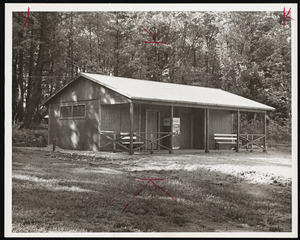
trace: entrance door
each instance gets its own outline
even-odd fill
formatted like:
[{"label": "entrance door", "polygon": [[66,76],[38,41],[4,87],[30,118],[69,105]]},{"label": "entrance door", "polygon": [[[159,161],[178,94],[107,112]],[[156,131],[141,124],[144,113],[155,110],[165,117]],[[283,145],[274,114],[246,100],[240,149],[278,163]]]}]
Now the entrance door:
[{"label": "entrance door", "polygon": [[[159,135],[156,133],[159,132],[159,121],[160,115],[159,111],[153,110],[147,110],[146,113],[146,138],[150,140],[151,135],[149,134],[153,133],[153,139],[155,139],[159,138]],[[147,140],[147,149],[151,149],[150,141],[149,143]],[[155,143],[153,146],[153,149],[158,149],[157,145]]]},{"label": "entrance door", "polygon": [[181,112],[179,113],[180,119],[180,136],[179,134],[180,149],[190,149],[191,147],[191,113]]}]

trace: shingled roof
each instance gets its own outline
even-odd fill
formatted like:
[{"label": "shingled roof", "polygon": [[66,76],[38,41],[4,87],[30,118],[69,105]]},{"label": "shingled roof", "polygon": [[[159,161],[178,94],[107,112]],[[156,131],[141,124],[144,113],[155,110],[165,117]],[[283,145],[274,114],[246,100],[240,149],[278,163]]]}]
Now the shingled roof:
[{"label": "shingled roof", "polygon": [[[272,107],[237,95],[220,89],[186,85],[171,83],[159,82],[111,76],[96,74],[82,73],[79,75],[118,93],[132,100],[138,100],[156,102],[164,102],[176,104],[188,104],[209,107],[223,107],[236,109],[263,110],[263,111],[270,110],[276,110]],[[49,98],[45,103],[57,94],[57,93]]]}]

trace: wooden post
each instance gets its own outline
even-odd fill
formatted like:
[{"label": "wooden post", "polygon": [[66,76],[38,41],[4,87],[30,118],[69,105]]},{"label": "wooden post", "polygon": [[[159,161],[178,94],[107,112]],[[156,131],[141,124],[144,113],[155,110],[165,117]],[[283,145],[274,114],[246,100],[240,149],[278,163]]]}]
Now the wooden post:
[{"label": "wooden post", "polygon": [[240,112],[238,109],[237,114],[237,141],[236,152],[239,152],[239,142],[240,128]]},{"label": "wooden post", "polygon": [[170,119],[170,130],[172,134],[170,137],[170,148],[169,152],[170,154],[174,152],[173,149],[173,122],[174,108],[172,104],[171,108]]},{"label": "wooden post", "polygon": [[210,109],[206,108],[205,113],[205,152],[208,153],[209,151],[209,110]]},{"label": "wooden post", "polygon": [[116,130],[113,134],[113,140],[114,138],[113,145],[113,153],[116,153],[116,143],[115,142],[117,138],[116,134]]},{"label": "wooden post", "polygon": [[56,145],[56,139],[53,139],[53,153],[55,151]]},{"label": "wooden post", "polygon": [[150,144],[151,148],[150,153],[153,154],[153,133],[151,133],[150,136],[150,140],[151,140]]},{"label": "wooden post", "polygon": [[101,147],[100,149],[101,143],[101,100],[98,100],[98,107],[99,105],[98,112],[98,151],[101,151]]},{"label": "wooden post", "polygon": [[194,116],[193,109],[191,109],[191,133],[190,131],[191,137],[191,144],[190,142],[191,146],[190,146],[192,150],[194,147]]},{"label": "wooden post", "polygon": [[204,109],[204,113],[203,124],[204,133],[203,131],[203,145],[205,150],[206,148],[206,109]]},{"label": "wooden post", "polygon": [[[139,118],[138,116],[139,120],[139,129],[138,127],[139,131],[138,129],[138,135],[141,136],[141,121],[142,123],[141,116],[141,111],[142,107],[141,106],[141,102],[139,105],[139,110],[138,114]],[[140,143],[141,140],[139,136],[138,140]],[[139,151],[141,151],[141,148],[139,148]]]},{"label": "wooden post", "polygon": [[267,127],[266,126],[267,124],[266,111],[264,113],[264,135],[265,133],[264,140],[264,150],[262,151],[266,152],[267,151],[266,147],[267,149]]},{"label": "wooden post", "polygon": [[129,154],[132,155],[133,155],[133,118],[134,120],[133,113],[133,104],[134,103],[130,102],[130,150]]}]

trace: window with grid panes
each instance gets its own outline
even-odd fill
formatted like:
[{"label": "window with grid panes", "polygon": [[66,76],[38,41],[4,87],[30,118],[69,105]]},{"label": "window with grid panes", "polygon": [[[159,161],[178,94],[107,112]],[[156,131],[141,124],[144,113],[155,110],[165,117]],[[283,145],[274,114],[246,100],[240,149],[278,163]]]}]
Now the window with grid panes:
[{"label": "window with grid panes", "polygon": [[63,118],[67,118],[72,117],[72,106],[62,106],[60,109],[60,117]]},{"label": "window with grid panes", "polygon": [[75,105],[77,106],[73,106],[73,117],[85,117],[86,106],[84,105]]}]

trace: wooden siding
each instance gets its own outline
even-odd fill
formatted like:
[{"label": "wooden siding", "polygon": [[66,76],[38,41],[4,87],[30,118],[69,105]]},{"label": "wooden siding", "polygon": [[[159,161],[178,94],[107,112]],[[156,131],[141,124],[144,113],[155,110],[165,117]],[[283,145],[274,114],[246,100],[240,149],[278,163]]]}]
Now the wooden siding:
[{"label": "wooden siding", "polygon": [[[159,112],[159,129],[157,129],[161,132],[165,131],[169,131],[169,129],[166,129],[163,125],[163,119],[165,118],[169,118],[171,113],[171,111],[170,113],[171,107],[169,106],[163,106],[155,105],[141,104],[140,125],[141,132],[144,132],[149,131],[146,126],[146,112],[152,111],[156,111]],[[167,139],[163,139],[165,140],[159,142],[163,144],[164,145],[169,145],[169,141]],[[146,137],[150,138],[149,136]],[[160,149],[160,147],[157,148]]]},{"label": "wooden siding", "polygon": [[194,149],[204,149],[204,109],[196,109],[196,108],[192,110],[194,114],[193,115],[194,122],[193,123],[193,143]]},{"label": "wooden siding", "polygon": [[[99,131],[104,127],[111,122],[120,120],[120,113],[117,118],[114,118],[113,112],[107,113],[111,115],[107,123],[105,118],[106,116],[105,110],[101,115],[101,109],[100,104],[105,107],[107,103],[111,106],[117,105],[121,102],[124,107],[128,105],[129,100],[121,95],[84,78],[81,78],[76,81],[63,90],[52,99],[49,101],[49,134],[48,143],[52,144],[54,137],[56,140],[57,146],[67,149],[92,150],[98,150],[100,140]],[[82,104],[86,105],[86,116],[83,118],[60,119],[60,107],[63,106],[75,105],[78,104]],[[104,118],[103,123],[100,122],[101,116]],[[125,122],[121,121],[120,123],[127,125],[126,119]],[[126,111],[123,106],[123,112]]]},{"label": "wooden siding", "polygon": [[80,78],[59,93],[52,99],[50,100],[50,104],[53,103],[74,102],[81,101],[85,101],[99,99],[101,104],[111,104],[128,103],[129,101],[127,98],[111,90],[101,86],[98,84],[84,78]]},{"label": "wooden siding", "polygon": [[180,149],[190,149],[193,147],[192,144],[192,136],[193,138],[192,129],[192,121],[193,121],[191,108],[179,108],[178,111],[179,111],[180,125],[180,130],[179,141]]},{"label": "wooden siding", "polygon": [[159,112],[160,112],[160,127],[159,131],[164,131],[163,124],[163,119],[166,118],[170,117],[170,107],[165,106],[151,105],[149,105],[145,104],[141,105],[141,132],[145,132],[146,130],[146,111],[149,110],[155,110]]},{"label": "wooden siding", "polygon": [[[129,104],[116,104],[112,105],[101,105],[101,131],[115,131],[119,134],[121,132],[129,132],[130,130],[130,123]],[[134,105],[134,126],[133,131],[138,133],[139,129],[139,105],[135,104]],[[109,142],[105,137],[101,137],[100,144],[101,146]],[[112,149],[112,145],[108,145],[107,147],[102,148],[102,150],[107,150]],[[114,135],[108,135],[112,137]]]},{"label": "wooden siding", "polygon": [[233,133],[233,127],[232,114],[230,111],[214,110],[209,110],[209,149],[214,149],[214,134],[217,133]]},{"label": "wooden siding", "polygon": [[[50,104],[50,108],[49,125],[50,129],[49,140],[49,144],[52,144],[53,139],[56,139],[57,146],[63,148],[68,149],[91,150],[96,151],[98,146],[98,129],[100,118],[99,120],[98,107],[98,100],[91,100],[89,101],[83,101],[86,106],[86,114],[85,118],[71,119],[60,119],[60,110],[61,104],[58,103],[54,104]],[[73,105],[74,103],[71,102],[67,104]]]},{"label": "wooden siding", "polygon": [[[91,81],[82,78],[70,85],[50,101],[49,110],[49,144],[52,144],[52,140],[55,138],[58,146],[65,149],[97,150],[98,146],[105,144],[107,141],[104,137],[100,137],[99,130],[106,131],[129,132],[130,128],[129,100],[122,96]],[[181,128],[185,133],[177,136],[178,140],[181,144],[180,148],[189,148],[204,149],[204,110],[200,108],[175,107],[174,108],[174,117],[182,117],[181,122]],[[146,131],[146,112],[150,110],[154,110],[159,112],[159,131],[169,131],[171,130],[163,126],[163,118],[170,118],[171,110],[171,106],[156,105],[136,103],[134,105],[134,126],[133,131],[138,133]],[[214,146],[213,133],[232,133],[232,114],[230,111],[216,110],[210,110],[209,139],[211,150]],[[86,105],[86,117],[81,119],[60,119],[60,106],[65,105],[73,105],[83,103]],[[164,139],[161,143],[168,146],[170,139]],[[111,145],[105,149],[113,149]]]}]

